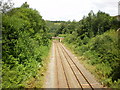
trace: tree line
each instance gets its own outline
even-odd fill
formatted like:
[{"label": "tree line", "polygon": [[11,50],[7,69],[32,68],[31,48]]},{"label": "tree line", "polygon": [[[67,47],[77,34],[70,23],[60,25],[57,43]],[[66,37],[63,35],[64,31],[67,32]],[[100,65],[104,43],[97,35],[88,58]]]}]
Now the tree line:
[{"label": "tree line", "polygon": [[57,22],[51,23],[55,24],[54,27],[56,27],[55,29],[53,28],[50,30],[54,29],[54,36],[59,36],[64,37],[64,41],[63,42],[76,53],[80,56],[83,56],[85,60],[87,63],[88,64],[95,67],[94,72],[95,73],[96,73],[99,78],[100,82],[109,87],[115,88],[119,88],[120,82],[120,70],[119,72],[120,64],[119,54],[120,50],[119,43],[119,38],[118,34],[117,29],[120,28],[120,21],[118,21],[116,17],[111,16],[105,12],[99,11],[96,14],[92,11],[89,12],[87,16],[85,16],[79,21],[72,21],[62,22],[58,25],[57,26],[56,23]]},{"label": "tree line", "polygon": [[61,22],[60,26],[57,28],[55,33],[57,34],[55,35],[62,34],[72,34],[76,32],[77,32],[78,36],[81,36],[83,34],[88,36],[89,37],[93,37],[99,34],[102,34],[107,31],[111,29],[113,29],[117,30],[119,28],[120,24],[119,20],[118,22],[117,19],[117,18],[113,16],[111,16],[108,14],[104,12],[100,11],[99,11],[95,14],[92,10],[87,14],[89,15],[85,16],[79,21],[78,22],[74,20],[73,21]]},{"label": "tree line", "polygon": [[[45,20],[43,20],[41,15],[40,15],[38,11],[28,7],[30,6],[28,5],[26,1],[21,7],[16,8],[12,8],[8,10],[7,8],[3,8],[2,17],[2,59],[2,88],[18,88],[25,87],[26,83],[26,81],[30,79],[32,77],[36,77],[38,69],[43,66],[42,62],[48,54],[50,46],[50,39],[48,33],[48,29],[46,25]],[[5,7],[6,3],[5,5],[3,3],[3,7]],[[8,6],[9,8],[9,5]]]}]

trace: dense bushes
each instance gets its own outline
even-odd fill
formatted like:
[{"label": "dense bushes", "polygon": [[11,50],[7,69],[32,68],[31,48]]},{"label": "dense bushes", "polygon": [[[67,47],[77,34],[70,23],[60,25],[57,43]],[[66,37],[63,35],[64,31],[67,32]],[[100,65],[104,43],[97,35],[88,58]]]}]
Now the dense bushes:
[{"label": "dense bushes", "polygon": [[87,38],[87,42],[88,43],[83,43],[86,42],[86,39],[84,42],[84,39],[79,41],[79,42],[83,44],[75,44],[78,42],[71,42],[69,41],[71,36],[70,37],[66,37],[64,42],[72,48],[73,48],[76,53],[82,56],[84,56],[89,59],[86,59],[88,63],[96,67],[95,71],[99,76],[101,78],[101,82],[102,82],[107,85],[111,87],[115,87],[115,88],[117,87],[118,88],[120,83],[119,82],[120,78],[119,74],[120,76],[120,70],[119,72],[120,64],[119,56],[118,39],[117,32],[113,30],[111,31],[109,31],[101,35],[97,35],[97,36],[90,39],[91,38]]},{"label": "dense bushes", "polygon": [[[119,72],[120,64],[119,54],[120,50],[118,44],[119,44],[118,39],[118,33],[115,29],[119,28],[120,22],[115,19],[115,17],[112,17],[107,14],[100,11],[96,14],[95,14],[91,11],[88,15],[87,17],[83,17],[83,19],[78,22],[76,22],[74,21],[66,25],[66,27],[64,27],[68,29],[69,32],[68,26],[70,27],[74,26],[71,33],[66,33],[66,38],[65,36],[64,43],[65,43],[72,48],[73,48],[76,53],[82,56],[85,56],[88,63],[89,64],[95,67],[95,73],[100,77],[101,81],[102,82],[106,85],[110,87],[119,87],[120,85],[120,70]],[[65,30],[64,28],[63,30]],[[115,23],[117,24],[114,24]]]},{"label": "dense bushes", "polygon": [[39,14],[39,12],[28,7],[30,6],[26,4],[28,3],[24,3],[20,8],[15,8],[11,10],[5,14],[3,14],[3,36],[3,45],[2,47],[3,51],[2,56],[3,54],[2,61],[3,64],[2,69],[2,76],[3,80],[2,85],[3,88],[15,88],[24,87],[25,85],[25,81],[29,79],[31,77],[35,77],[37,72],[38,68],[42,66],[42,60],[46,57],[49,50],[50,45],[49,41],[48,34],[47,35],[48,30],[46,26],[45,22]]}]

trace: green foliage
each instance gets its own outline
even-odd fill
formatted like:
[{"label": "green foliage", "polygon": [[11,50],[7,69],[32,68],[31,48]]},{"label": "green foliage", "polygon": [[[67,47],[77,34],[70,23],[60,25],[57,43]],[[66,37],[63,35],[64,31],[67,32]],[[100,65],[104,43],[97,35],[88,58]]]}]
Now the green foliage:
[{"label": "green foliage", "polygon": [[47,55],[50,47],[49,43],[48,30],[46,26],[45,22],[39,14],[38,11],[32,9],[27,6],[30,6],[26,3],[22,5],[21,8],[15,8],[5,14],[3,14],[3,36],[3,43],[2,41],[3,46],[2,61],[3,65],[2,72],[2,79],[3,77],[2,86],[4,88],[16,88],[25,87],[25,81],[32,77],[36,77],[37,73],[37,71],[42,65],[42,63],[41,63]]},{"label": "green foliage", "polygon": [[5,13],[13,8],[14,3],[11,2],[11,0],[4,0],[6,1],[2,0],[0,2],[0,12]]},{"label": "green foliage", "polygon": [[25,8],[29,8],[29,4],[28,6],[27,2],[26,2],[20,7]]},{"label": "green foliage", "polygon": [[[64,26],[64,29],[62,29],[58,32],[62,32],[60,33],[64,34],[65,32],[66,36],[64,40],[65,43],[71,47],[69,48],[73,48],[75,52],[76,53],[82,56],[82,55],[88,58],[87,60],[88,64],[92,65],[96,67],[95,71],[99,76],[101,78],[101,82],[108,86],[115,87],[117,88],[119,86],[120,72],[119,70],[120,66],[119,52],[120,52],[118,40],[118,34],[115,29],[118,29],[119,27],[120,22],[114,17],[112,17],[105,13],[100,11],[96,14],[92,13],[94,12],[92,11],[87,15],[89,16],[84,16],[83,19],[78,22],[72,21],[74,22],[66,22]],[[66,31],[63,33],[62,33],[65,29]],[[117,84],[114,86],[115,82]]]},{"label": "green foliage", "polygon": [[50,33],[51,37],[54,36],[56,36],[55,33],[60,27],[60,24],[62,23],[55,21],[46,21],[47,28],[50,30],[48,32]]},{"label": "green foliage", "polygon": [[58,37],[66,37],[66,34],[59,34]]},{"label": "green foliage", "polygon": [[112,17],[108,14],[100,11],[95,14],[94,13],[93,11],[89,11],[91,12],[87,15],[89,16],[84,16],[83,19],[78,22],[74,21],[62,22],[57,29],[57,31],[55,33],[56,36],[58,36],[58,34],[73,34],[74,36],[74,38],[80,38],[76,40],[83,39],[85,36],[85,38],[89,37],[87,38],[91,38],[97,35],[103,34],[105,32],[110,30],[111,29],[115,29],[119,28],[120,22],[118,21],[117,20],[115,17]]},{"label": "green foliage", "polygon": [[[88,58],[87,60],[89,61],[86,61],[90,64],[95,66],[96,68],[95,70],[97,74],[98,74],[101,79],[101,83],[102,82],[106,85],[113,88],[114,87],[118,88],[117,87],[119,86],[120,72],[119,70],[120,66],[119,52],[120,50],[119,51],[118,40],[118,33],[116,31],[112,30],[109,31],[101,35],[97,35],[97,36],[90,39],[89,37],[88,39],[88,37],[82,40],[80,40],[79,43],[82,42],[82,44],[76,44],[78,41],[73,43],[73,42],[70,38],[71,37],[72,38],[72,34],[71,36],[67,36],[65,39],[65,42],[69,44],[70,46],[73,45],[72,49],[73,47],[75,51],[75,52]],[[114,86],[115,82],[117,85]],[[69,37],[69,40],[68,38]],[[85,42],[87,43],[84,43]]]}]

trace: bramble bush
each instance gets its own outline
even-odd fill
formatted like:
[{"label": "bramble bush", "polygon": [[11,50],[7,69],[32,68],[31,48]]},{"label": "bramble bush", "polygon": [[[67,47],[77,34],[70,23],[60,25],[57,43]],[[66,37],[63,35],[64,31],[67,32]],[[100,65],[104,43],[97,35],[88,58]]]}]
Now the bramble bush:
[{"label": "bramble bush", "polygon": [[42,65],[41,61],[42,62],[48,54],[50,46],[50,40],[48,34],[48,30],[46,26],[45,22],[42,18],[37,10],[33,10],[32,8],[29,8],[29,5],[25,5],[28,3],[24,3],[20,8],[14,8],[6,13],[4,14],[3,12],[3,24],[2,29],[3,35],[2,50],[3,48],[2,57],[2,64],[3,62],[2,71],[2,88],[20,88],[25,87],[26,83],[25,85],[26,80],[27,80],[32,77],[36,77],[37,73],[37,71]]},{"label": "bramble bush", "polygon": [[[74,48],[75,52],[88,58],[89,59],[86,59],[88,63],[96,67],[95,71],[99,76],[101,78],[101,82],[102,82],[106,85],[113,88],[118,88],[120,84],[119,82],[120,78],[120,70],[119,72],[120,64],[119,54],[118,37],[118,33],[116,31],[112,30],[108,31],[101,35],[97,35],[97,36],[90,39],[89,40],[87,44],[80,44],[82,45],[73,44],[73,42],[70,43],[67,38],[67,36],[64,41],[65,43],[69,43],[69,45],[71,48]],[[80,42],[84,42],[84,39],[80,41]],[[74,47],[72,47],[70,46],[74,45]],[[78,48],[75,48],[76,47]]]},{"label": "bramble bush", "polygon": [[[98,11],[95,15],[93,11],[89,11],[91,12],[86,16],[82,17],[84,18],[77,22],[75,21],[63,23],[64,27],[62,30],[63,33],[65,29],[66,30],[68,30],[65,32],[66,36],[63,42],[66,44],[75,51],[75,53],[79,54],[80,56],[84,56],[87,61],[89,65],[91,65],[95,67],[95,72],[99,77],[101,81],[102,82],[106,85],[110,87],[116,87],[116,88],[120,86],[119,79],[120,81],[120,70],[119,72],[120,66],[120,59],[119,55],[120,51],[119,44],[119,38],[117,30],[118,29],[120,25],[120,21],[117,20],[116,17],[112,17],[108,14],[104,12]],[[61,29],[58,29],[59,33]],[[71,27],[72,29],[72,30],[68,28]],[[70,31],[72,33],[67,33]],[[62,32],[61,34],[63,34]]]}]

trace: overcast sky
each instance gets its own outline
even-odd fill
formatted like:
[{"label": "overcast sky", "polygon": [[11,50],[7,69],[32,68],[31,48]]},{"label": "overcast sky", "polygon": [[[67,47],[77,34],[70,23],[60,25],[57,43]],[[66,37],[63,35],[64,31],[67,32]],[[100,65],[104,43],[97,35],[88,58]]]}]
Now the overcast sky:
[{"label": "overcast sky", "polygon": [[112,16],[118,15],[118,1],[120,1],[120,0],[12,0],[14,3],[15,4],[14,7],[20,7],[24,2],[28,2],[28,4],[29,4],[31,8],[38,10],[43,18],[43,19],[48,20],[65,20],[63,21],[74,20],[79,21],[83,16],[88,14],[91,11],[89,10],[93,10],[95,13],[99,11],[97,10],[100,10],[109,14]]}]

